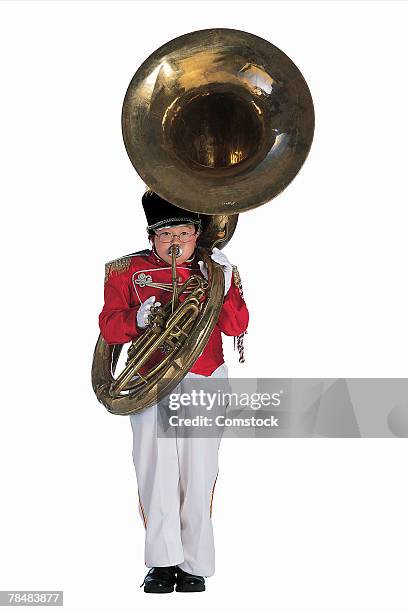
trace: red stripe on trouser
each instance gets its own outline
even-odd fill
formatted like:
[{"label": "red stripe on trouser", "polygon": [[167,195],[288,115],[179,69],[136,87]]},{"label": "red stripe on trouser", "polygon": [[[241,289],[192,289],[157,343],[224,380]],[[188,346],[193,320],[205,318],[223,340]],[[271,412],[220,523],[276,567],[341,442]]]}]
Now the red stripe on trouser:
[{"label": "red stripe on trouser", "polygon": [[218,476],[218,472],[217,475],[213,485],[212,490],[210,506],[210,518],[212,515],[212,511],[213,499],[215,486]]},{"label": "red stripe on trouser", "polygon": [[139,504],[141,511],[143,519],[144,526],[146,529],[147,524],[147,520],[146,516],[141,500],[139,491],[138,490]]}]

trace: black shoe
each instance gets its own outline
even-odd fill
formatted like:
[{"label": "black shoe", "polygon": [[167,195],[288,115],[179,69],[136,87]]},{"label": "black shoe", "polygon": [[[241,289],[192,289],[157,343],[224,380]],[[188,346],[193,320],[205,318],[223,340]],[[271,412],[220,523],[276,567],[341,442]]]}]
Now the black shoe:
[{"label": "black shoe", "polygon": [[149,593],[168,593],[173,592],[176,579],[176,566],[167,566],[165,567],[154,567],[150,569],[143,582],[140,586],[144,586],[144,592]]},{"label": "black shoe", "polygon": [[193,575],[186,572],[177,566],[176,567],[177,576],[176,583],[176,592],[198,592],[205,591],[205,578],[202,576]]}]

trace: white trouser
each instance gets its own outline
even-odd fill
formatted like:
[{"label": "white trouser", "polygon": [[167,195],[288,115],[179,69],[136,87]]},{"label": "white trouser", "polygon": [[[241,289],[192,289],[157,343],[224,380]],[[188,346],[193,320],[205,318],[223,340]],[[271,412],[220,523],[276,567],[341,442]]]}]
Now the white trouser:
[{"label": "white trouser", "polygon": [[[156,428],[157,420],[157,404],[139,413],[130,416],[133,433],[133,458],[137,479],[139,499],[139,512],[145,526],[145,563],[147,567],[155,567],[177,565],[188,573],[207,577],[214,574],[215,560],[213,529],[211,519],[212,503],[215,484],[218,473],[218,452],[222,435],[210,438],[178,437],[158,437]],[[227,379],[228,371],[226,364],[223,364],[210,376]],[[183,392],[183,380],[172,392],[177,393]],[[189,372],[185,378],[206,378],[200,375]]]}]

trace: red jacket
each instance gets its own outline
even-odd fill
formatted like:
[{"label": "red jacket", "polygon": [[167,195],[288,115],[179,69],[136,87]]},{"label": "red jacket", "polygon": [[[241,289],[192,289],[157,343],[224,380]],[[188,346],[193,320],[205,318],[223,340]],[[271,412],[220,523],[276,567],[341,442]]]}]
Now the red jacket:
[{"label": "red jacket", "polygon": [[[145,250],[106,264],[104,296],[104,305],[99,317],[99,325],[102,336],[108,344],[125,344],[145,332],[137,327],[136,315],[140,305],[149,297],[153,295],[163,305],[171,299],[171,292],[161,287],[153,287],[150,283],[171,283],[171,265],[163,261],[153,250]],[[208,376],[224,362],[221,332],[229,336],[237,336],[247,330],[249,317],[248,310],[233,277],[231,285],[225,297],[218,320],[202,353],[196,361],[190,371],[197,374]],[[177,267],[180,285],[192,274],[201,274],[196,256]],[[181,294],[180,301],[185,298]]]}]

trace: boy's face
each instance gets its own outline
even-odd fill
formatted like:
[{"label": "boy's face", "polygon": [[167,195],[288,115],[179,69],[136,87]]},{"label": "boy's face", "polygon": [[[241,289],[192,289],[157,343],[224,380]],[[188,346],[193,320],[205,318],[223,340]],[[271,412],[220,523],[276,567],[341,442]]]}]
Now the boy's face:
[{"label": "boy's face", "polygon": [[178,266],[179,265],[190,259],[194,252],[199,234],[196,230],[194,224],[188,224],[157,229],[154,236],[153,240],[156,252],[164,261],[170,264],[172,263],[171,246],[176,245],[179,249],[180,253],[176,260]]}]

